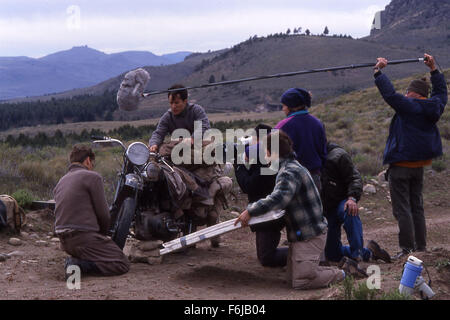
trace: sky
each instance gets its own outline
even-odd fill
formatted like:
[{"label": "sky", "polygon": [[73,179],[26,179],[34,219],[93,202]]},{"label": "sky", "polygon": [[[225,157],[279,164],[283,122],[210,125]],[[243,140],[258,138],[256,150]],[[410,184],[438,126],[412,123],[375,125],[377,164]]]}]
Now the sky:
[{"label": "sky", "polygon": [[322,33],[326,25],[331,34],[348,34],[356,38],[364,37],[369,34],[375,12],[382,10],[391,0],[189,0],[125,0],[0,0],[0,56],[27,56],[36,58],[58,51],[69,49],[74,46],[86,45],[107,53],[135,50],[142,50],[160,54],[183,51],[203,52],[228,48],[255,35],[262,36],[301,27],[304,32],[307,28],[314,34]]}]

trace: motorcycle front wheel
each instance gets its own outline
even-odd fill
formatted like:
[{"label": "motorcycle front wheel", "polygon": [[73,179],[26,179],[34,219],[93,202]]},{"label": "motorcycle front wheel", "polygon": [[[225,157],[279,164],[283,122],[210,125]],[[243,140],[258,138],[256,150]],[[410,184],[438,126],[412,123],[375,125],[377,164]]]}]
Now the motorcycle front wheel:
[{"label": "motorcycle front wheel", "polygon": [[112,240],[118,245],[120,249],[124,248],[129,231],[135,212],[136,206],[136,202],[134,198],[128,197],[123,202],[118,213],[115,231],[113,235]]}]

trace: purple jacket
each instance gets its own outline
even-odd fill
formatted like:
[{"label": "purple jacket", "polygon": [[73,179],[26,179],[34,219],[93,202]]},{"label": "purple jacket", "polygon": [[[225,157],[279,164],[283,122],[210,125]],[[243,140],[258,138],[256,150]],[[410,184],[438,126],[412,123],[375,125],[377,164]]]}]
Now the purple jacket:
[{"label": "purple jacket", "polygon": [[293,142],[293,148],[301,165],[307,168],[310,172],[314,174],[321,170],[325,163],[327,154],[326,143],[327,145],[325,130],[323,125],[320,120],[304,111],[289,114],[287,118],[279,122],[275,128],[283,131],[290,137]]}]

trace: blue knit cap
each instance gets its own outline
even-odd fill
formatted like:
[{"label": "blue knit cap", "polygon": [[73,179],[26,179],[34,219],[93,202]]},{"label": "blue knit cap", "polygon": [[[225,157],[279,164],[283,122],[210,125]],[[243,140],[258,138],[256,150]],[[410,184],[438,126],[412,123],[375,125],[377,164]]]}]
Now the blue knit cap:
[{"label": "blue knit cap", "polygon": [[281,102],[290,108],[295,108],[305,105],[308,109],[311,105],[311,97],[309,93],[309,92],[304,89],[298,88],[291,88],[284,93],[281,98]]}]

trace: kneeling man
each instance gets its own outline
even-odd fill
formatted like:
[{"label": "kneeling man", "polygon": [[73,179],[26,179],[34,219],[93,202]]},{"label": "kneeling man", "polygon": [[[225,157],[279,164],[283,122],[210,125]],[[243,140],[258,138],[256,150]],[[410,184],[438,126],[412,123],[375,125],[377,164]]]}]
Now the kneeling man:
[{"label": "kneeling man", "polygon": [[[243,226],[247,226],[250,218],[260,215],[273,210],[286,210],[284,216],[289,244],[289,250],[287,260],[287,270],[289,282],[294,289],[311,289],[322,288],[334,283],[342,281],[347,273],[354,274],[356,267],[351,260],[342,265],[343,271],[333,267],[319,266],[319,258],[325,246],[327,224],[323,214],[323,210],[319,192],[309,172],[295,158],[292,141],[287,134],[280,130],[267,136],[266,151],[266,158],[274,165],[277,161],[279,166],[274,189],[271,194],[249,205],[245,211],[238,217],[235,223],[241,222]],[[278,154],[271,141],[273,136],[280,145]]]},{"label": "kneeling man", "polygon": [[82,145],[75,145],[70,155],[70,164],[67,174],[61,178],[54,190],[54,197],[56,202],[55,217],[56,215],[55,228],[56,233],[60,239],[62,249],[72,257],[66,258],[65,269],[72,265],[77,265],[80,269],[82,274],[91,274],[108,276],[124,274],[129,271],[129,261],[122,251],[106,234],[110,224],[110,216],[104,190],[102,177],[93,170],[95,163],[95,155],[89,147]]}]

